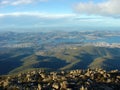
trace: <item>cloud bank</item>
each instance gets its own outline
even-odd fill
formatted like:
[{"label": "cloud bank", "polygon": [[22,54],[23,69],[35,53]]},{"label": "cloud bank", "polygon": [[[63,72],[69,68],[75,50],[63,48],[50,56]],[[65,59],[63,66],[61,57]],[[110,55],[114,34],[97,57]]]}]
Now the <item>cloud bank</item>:
[{"label": "cloud bank", "polygon": [[53,14],[47,13],[33,12],[15,12],[11,13],[0,13],[0,18],[6,17],[10,17],[8,16],[13,17],[27,16],[31,16],[40,18],[53,19],[67,18],[73,17],[77,15],[73,14]]},{"label": "cloud bank", "polygon": [[68,22],[69,24],[68,20],[75,17],[77,15],[71,14],[63,14],[65,13],[61,14],[56,14],[48,13],[32,12],[14,12],[12,13],[0,13],[0,26],[1,26],[0,28],[4,27],[5,28],[10,27],[14,28],[12,27],[20,27],[18,28],[25,27],[46,27],[50,26],[48,27],[55,26],[63,26],[67,24]]},{"label": "cloud bank", "polygon": [[120,17],[120,9],[119,11],[120,7],[119,3],[120,5],[120,0],[105,0],[107,1],[96,3],[92,1],[82,3],[84,2],[82,2],[75,4],[74,9],[76,12],[83,14],[87,14],[90,15],[88,14],[100,15],[107,16]]},{"label": "cloud bank", "polygon": [[48,0],[1,0],[0,3],[1,6],[8,5],[15,6],[20,5],[29,4],[37,2],[44,2]]},{"label": "cloud bank", "polygon": [[120,21],[119,19],[115,19],[110,17],[94,16],[90,15],[91,16],[87,16],[75,14],[64,14],[66,13],[60,14],[48,13],[32,12],[14,12],[12,13],[1,13],[0,16],[0,31],[3,30],[16,30],[18,31],[22,29],[25,30],[39,30],[37,29],[43,30],[47,29],[48,30],[56,30],[60,29],[65,30],[72,30],[70,29],[77,30],[96,30],[96,28],[99,29],[103,29],[105,30],[106,28],[111,30],[112,29],[115,27],[118,29],[119,29],[120,25],[119,26]]}]

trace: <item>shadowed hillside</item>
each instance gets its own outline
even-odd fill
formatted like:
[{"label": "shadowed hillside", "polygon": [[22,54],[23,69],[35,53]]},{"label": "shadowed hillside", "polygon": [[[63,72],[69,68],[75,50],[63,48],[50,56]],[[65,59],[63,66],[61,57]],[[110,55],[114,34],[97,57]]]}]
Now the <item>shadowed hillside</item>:
[{"label": "shadowed hillside", "polygon": [[5,52],[0,54],[0,74],[14,73],[21,72],[27,70],[40,68],[44,69],[53,70],[65,70],[78,69],[82,69],[93,68],[91,69],[98,68],[102,68],[106,70],[120,69],[120,49],[118,48],[111,48],[97,47],[89,46],[85,46],[83,47],[78,47],[75,49],[67,48],[66,50],[65,48],[63,49],[56,48],[45,52],[41,54],[34,54],[36,53],[34,50],[34,52],[30,49],[26,49],[22,50],[18,49],[14,50],[12,50],[16,52],[17,53],[11,52],[13,53],[9,52],[5,53]]}]

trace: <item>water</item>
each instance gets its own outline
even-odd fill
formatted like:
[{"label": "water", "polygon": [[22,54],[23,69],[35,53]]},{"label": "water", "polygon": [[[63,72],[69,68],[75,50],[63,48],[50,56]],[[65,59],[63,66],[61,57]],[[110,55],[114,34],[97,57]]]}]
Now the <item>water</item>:
[{"label": "water", "polygon": [[83,41],[85,42],[89,42],[93,43],[97,42],[101,42],[114,43],[120,43],[120,36],[111,36],[109,37],[105,37],[101,39],[89,40],[91,39],[88,40]]}]

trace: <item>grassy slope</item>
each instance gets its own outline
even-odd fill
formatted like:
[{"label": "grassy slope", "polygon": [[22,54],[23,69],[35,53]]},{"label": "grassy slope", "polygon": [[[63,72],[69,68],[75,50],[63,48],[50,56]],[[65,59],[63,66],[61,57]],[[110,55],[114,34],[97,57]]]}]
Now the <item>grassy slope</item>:
[{"label": "grassy slope", "polygon": [[[1,73],[3,74],[3,73],[5,74],[9,72],[10,73],[16,73],[21,71],[34,69],[39,68],[49,69],[58,70],[65,70],[76,69],[97,68],[102,68],[107,70],[114,69],[119,69],[120,71],[120,49],[115,49],[117,48],[112,49],[108,48],[104,48],[88,46],[84,46],[86,47],[80,47],[76,49],[58,49],[50,51],[44,54],[44,56],[39,55],[35,55],[33,52],[30,54],[25,54],[26,52],[23,53],[23,51],[19,51],[19,53],[13,54],[11,55],[5,54],[8,55],[8,58],[3,57],[0,57],[0,72],[3,71],[5,71]],[[5,68],[4,69],[4,70],[1,69]],[[28,49],[27,52],[29,51]],[[2,59],[4,58],[4,60]]]}]

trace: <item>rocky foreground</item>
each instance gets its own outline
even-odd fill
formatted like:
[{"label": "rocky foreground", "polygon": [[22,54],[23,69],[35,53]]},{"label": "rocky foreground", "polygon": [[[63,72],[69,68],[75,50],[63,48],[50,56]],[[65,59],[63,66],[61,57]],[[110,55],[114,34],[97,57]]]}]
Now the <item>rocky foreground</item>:
[{"label": "rocky foreground", "polygon": [[46,72],[42,70],[36,71],[32,71],[25,73],[21,73],[17,75],[1,76],[0,77],[0,90],[120,90],[120,72],[117,70],[115,70],[107,72],[106,71],[101,69],[97,69],[91,70],[92,69],[89,69],[85,70],[74,70],[68,71],[50,72]]}]

